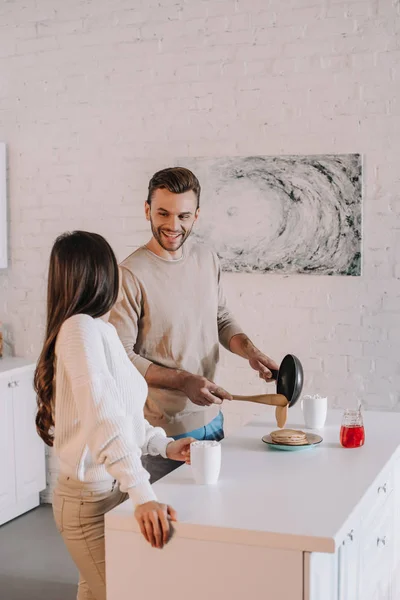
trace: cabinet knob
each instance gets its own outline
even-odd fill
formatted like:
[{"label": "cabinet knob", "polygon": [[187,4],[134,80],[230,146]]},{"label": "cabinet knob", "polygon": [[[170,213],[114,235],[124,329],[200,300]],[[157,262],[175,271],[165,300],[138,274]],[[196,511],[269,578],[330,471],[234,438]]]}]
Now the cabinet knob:
[{"label": "cabinet knob", "polygon": [[14,388],[19,386],[19,381],[12,381],[8,383],[8,387],[10,388]]},{"label": "cabinet knob", "polygon": [[385,493],[386,495],[387,491],[387,483],[383,484],[383,485],[378,487],[378,493]]},{"label": "cabinet knob", "polygon": [[386,546],[387,540],[386,536],[381,537],[383,538],[377,538],[377,546]]},{"label": "cabinet knob", "polygon": [[354,530],[351,530],[347,535],[348,539],[351,541],[355,540],[354,539]]}]

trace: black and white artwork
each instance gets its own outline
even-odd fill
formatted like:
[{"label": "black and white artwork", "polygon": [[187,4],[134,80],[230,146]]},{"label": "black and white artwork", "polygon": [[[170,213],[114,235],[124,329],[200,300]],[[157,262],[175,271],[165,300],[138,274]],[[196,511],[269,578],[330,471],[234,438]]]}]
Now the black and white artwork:
[{"label": "black and white artwork", "polygon": [[233,272],[270,272],[286,274],[297,273],[356,276],[361,274],[362,172],[361,156],[357,154],[340,155],[222,157],[178,159],[177,164],[189,168],[199,179],[202,189],[199,219],[194,230],[194,237],[216,249],[223,270]]}]

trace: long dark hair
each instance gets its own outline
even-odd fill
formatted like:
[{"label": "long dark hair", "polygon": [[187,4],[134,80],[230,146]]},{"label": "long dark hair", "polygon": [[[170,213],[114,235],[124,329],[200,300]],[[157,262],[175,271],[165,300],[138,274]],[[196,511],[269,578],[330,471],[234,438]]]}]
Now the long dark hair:
[{"label": "long dark hair", "polygon": [[37,432],[47,445],[53,446],[54,440],[53,430],[54,426],[54,400],[55,348],[57,336],[63,323],[72,316],[78,314],[87,314],[94,318],[100,317],[109,312],[117,300],[119,289],[119,276],[117,260],[111,247],[101,235],[82,231],[77,231],[59,236],[55,242],[51,252],[48,277],[47,304],[47,324],[44,344],[37,365],[34,377],[34,385],[37,396],[37,407],[36,424]]}]

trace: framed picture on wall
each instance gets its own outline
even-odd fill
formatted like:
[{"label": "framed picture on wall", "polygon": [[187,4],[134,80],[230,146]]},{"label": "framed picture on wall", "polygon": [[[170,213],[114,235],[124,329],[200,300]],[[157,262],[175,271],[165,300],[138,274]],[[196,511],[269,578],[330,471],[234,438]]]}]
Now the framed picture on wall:
[{"label": "framed picture on wall", "polygon": [[8,263],[7,248],[8,244],[7,235],[7,188],[6,181],[7,177],[6,160],[6,144],[1,142],[0,143],[0,269],[7,268]]},{"label": "framed picture on wall", "polygon": [[223,271],[234,272],[352,276],[360,276],[362,271],[362,157],[359,153],[347,154],[204,157],[177,158],[177,164],[193,171],[201,183],[201,217],[192,237],[217,251]]}]

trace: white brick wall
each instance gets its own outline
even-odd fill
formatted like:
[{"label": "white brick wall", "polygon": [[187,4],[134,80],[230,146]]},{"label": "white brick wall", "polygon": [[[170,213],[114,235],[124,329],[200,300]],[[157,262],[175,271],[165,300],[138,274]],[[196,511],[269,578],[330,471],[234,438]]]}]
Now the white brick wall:
[{"label": "white brick wall", "polygon": [[[16,354],[37,357],[43,332],[46,267],[51,243],[58,232],[79,227],[104,233],[121,259],[149,237],[142,206],[149,177],[155,170],[170,165],[175,156],[195,155],[363,152],[365,157],[364,276],[359,279],[297,276],[225,275],[225,283],[230,305],[256,344],[279,360],[287,351],[297,353],[305,365],[307,391],[329,392],[331,404],[344,406],[359,395],[370,408],[399,409],[400,267],[397,261],[400,249],[400,141],[400,13],[398,0],[269,0],[100,0],[93,2],[51,0],[15,1],[0,4],[0,138],[9,144],[11,268],[0,273],[0,319],[6,323],[8,341]],[[219,381],[233,392],[261,391],[263,386],[239,358],[224,354]],[[235,404],[229,427],[242,419]]]}]

